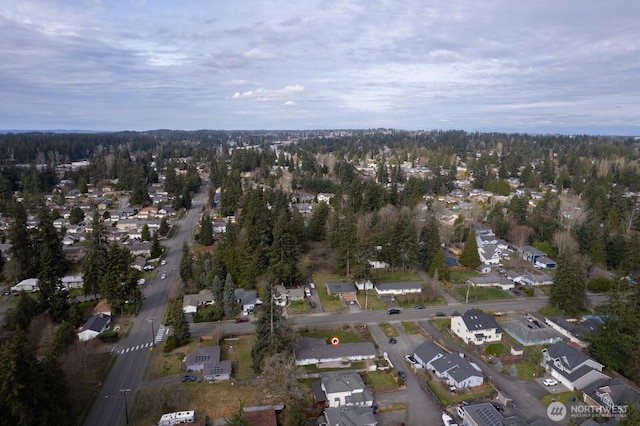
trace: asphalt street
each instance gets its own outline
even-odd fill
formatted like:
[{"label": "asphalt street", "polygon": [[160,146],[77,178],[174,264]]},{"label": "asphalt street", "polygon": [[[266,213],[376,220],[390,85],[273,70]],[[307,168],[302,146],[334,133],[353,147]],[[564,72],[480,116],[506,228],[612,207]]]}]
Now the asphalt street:
[{"label": "asphalt street", "polygon": [[[143,292],[146,299],[140,312],[134,320],[130,334],[119,343],[118,347],[137,347],[146,345],[148,349],[130,351],[125,354],[118,355],[107,379],[103,385],[84,423],[88,426],[111,426],[128,424],[128,415],[131,411],[136,393],[139,388],[150,357],[153,342],[166,313],[170,285],[177,279],[183,243],[191,241],[193,231],[196,226],[206,190],[202,190],[194,198],[191,208],[183,219],[177,223],[178,230],[174,238],[162,242],[166,247],[166,265],[156,268],[154,277],[149,279]],[[162,273],[166,274],[166,279],[161,279]]]}]

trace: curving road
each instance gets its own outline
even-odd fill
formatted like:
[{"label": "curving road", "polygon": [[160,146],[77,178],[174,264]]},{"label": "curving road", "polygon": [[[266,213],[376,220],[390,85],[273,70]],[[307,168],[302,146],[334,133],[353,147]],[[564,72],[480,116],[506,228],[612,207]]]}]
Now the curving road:
[{"label": "curving road", "polygon": [[[194,198],[191,208],[183,219],[177,223],[179,229],[173,238],[164,242],[167,248],[165,257],[166,265],[156,268],[155,276],[149,280],[144,291],[145,301],[139,315],[134,319],[130,334],[115,347],[113,353],[120,348],[139,348],[118,355],[111,370],[84,423],[88,426],[112,426],[129,424],[129,417],[136,393],[139,388],[149,360],[155,336],[162,323],[167,309],[169,290],[172,283],[177,280],[182,247],[185,242],[190,243],[207,190],[201,190]],[[167,275],[165,279],[160,278],[163,273]],[[125,413],[125,407],[129,413]]]}]

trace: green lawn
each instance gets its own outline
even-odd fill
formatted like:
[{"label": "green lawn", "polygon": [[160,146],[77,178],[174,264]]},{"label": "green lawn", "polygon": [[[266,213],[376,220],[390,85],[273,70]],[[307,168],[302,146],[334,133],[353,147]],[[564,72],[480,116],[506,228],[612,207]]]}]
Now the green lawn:
[{"label": "green lawn", "polygon": [[302,336],[305,337],[309,337],[319,339],[324,339],[328,343],[330,338],[334,337],[334,336],[339,338],[341,343],[358,343],[366,341],[360,336],[356,333],[350,331],[340,330],[319,330],[313,332],[303,333]]},{"label": "green lawn", "polygon": [[383,300],[378,297],[377,293],[373,290],[367,290],[368,296],[365,295],[365,291],[358,291],[357,296],[359,304],[362,309],[373,310],[383,310],[387,308],[386,304]]},{"label": "green lawn", "polygon": [[250,379],[254,374],[252,367],[253,364],[251,355],[251,351],[256,337],[252,335],[231,339],[225,339],[221,344],[221,360],[231,360],[232,366],[232,377],[240,381]]},{"label": "green lawn", "polygon": [[509,353],[509,350],[501,343],[493,343],[488,345],[485,349],[485,353],[491,355],[498,357],[505,354]]},{"label": "green lawn", "polygon": [[[523,380],[528,380],[536,377],[536,368],[534,364],[530,362],[520,363],[516,364],[517,371],[517,375],[518,379]],[[505,366],[505,372],[509,372],[508,367]]]},{"label": "green lawn", "polygon": [[537,286],[538,289],[543,292],[545,296],[550,296],[552,285],[540,285],[542,286]]},{"label": "green lawn", "polygon": [[469,290],[469,302],[476,301],[482,301],[502,299],[510,298],[511,296],[505,291],[499,288],[489,287],[474,287],[460,286],[455,289],[461,296],[462,300],[466,300],[467,292]]},{"label": "green lawn", "polygon": [[450,329],[451,324],[451,320],[448,318],[439,318],[431,320],[431,324],[437,329],[441,331],[445,331]]},{"label": "green lawn", "polygon": [[317,293],[321,301],[322,307],[325,312],[340,312],[345,311],[346,307],[343,301],[328,294],[327,289],[327,283],[342,282],[346,281],[344,277],[332,274],[315,274],[313,277],[313,281],[316,286]]},{"label": "green lawn", "polygon": [[438,381],[432,380],[427,383],[430,389],[438,399],[443,406],[460,403],[464,401],[473,401],[477,399],[491,399],[497,392],[493,387],[487,384],[474,388],[472,392],[464,392],[452,394],[446,386]]},{"label": "green lawn", "polygon": [[545,395],[541,400],[543,404],[548,405],[555,401],[559,401],[565,404],[569,404],[572,397],[574,397],[579,400],[581,400],[581,394],[576,393],[571,391],[565,392]]},{"label": "green lawn", "polygon": [[383,392],[397,390],[398,384],[394,375],[386,371],[373,371],[362,374],[363,380],[374,393],[379,392]]},{"label": "green lawn", "polygon": [[375,278],[375,282],[383,283],[406,282],[423,282],[423,281],[420,275],[411,271],[392,271],[390,272],[378,272],[374,274]]},{"label": "green lawn", "polygon": [[387,337],[395,337],[399,336],[399,334],[396,328],[392,324],[386,323],[380,323],[379,325]]},{"label": "green lawn", "polygon": [[454,270],[450,272],[450,278],[451,278],[450,282],[453,284],[464,284],[468,278],[481,276],[481,274],[474,270]]},{"label": "green lawn", "polygon": [[406,321],[402,321],[402,326],[403,328],[407,334],[412,335],[419,334],[419,331],[415,322]]},{"label": "green lawn", "polygon": [[288,306],[287,308],[289,312],[293,314],[308,313],[310,310],[309,304],[304,300],[295,300],[297,301],[292,301]]}]

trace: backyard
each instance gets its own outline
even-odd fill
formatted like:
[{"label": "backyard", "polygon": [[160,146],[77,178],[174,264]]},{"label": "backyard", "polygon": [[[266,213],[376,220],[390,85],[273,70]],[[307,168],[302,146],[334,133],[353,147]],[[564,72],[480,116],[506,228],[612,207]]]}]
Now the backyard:
[{"label": "backyard", "polygon": [[322,306],[324,312],[341,312],[345,310],[346,306],[343,301],[336,297],[329,295],[327,291],[327,283],[344,282],[345,278],[341,276],[333,274],[316,274],[312,276],[316,287],[317,293],[320,299]]},{"label": "backyard", "polygon": [[511,297],[507,292],[499,288],[493,287],[481,287],[461,286],[457,286],[456,290],[462,299],[462,300],[466,300],[468,291],[468,302],[481,301],[495,300],[502,299],[506,299]]}]

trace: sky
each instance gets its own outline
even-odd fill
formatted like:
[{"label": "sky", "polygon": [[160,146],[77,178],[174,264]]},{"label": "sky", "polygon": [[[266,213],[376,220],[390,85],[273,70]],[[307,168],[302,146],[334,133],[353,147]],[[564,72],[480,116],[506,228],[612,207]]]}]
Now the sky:
[{"label": "sky", "polygon": [[0,129],[75,130],[228,129],[232,130],[397,128],[411,130],[451,129],[539,133],[640,135],[640,0],[560,0],[441,0],[319,0],[1,0],[0,13]]}]

